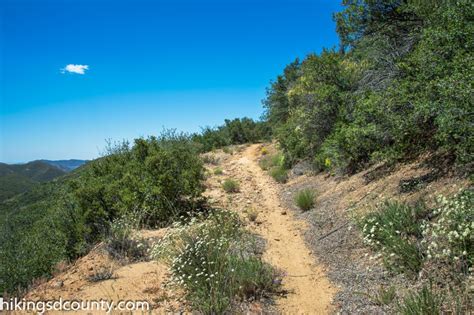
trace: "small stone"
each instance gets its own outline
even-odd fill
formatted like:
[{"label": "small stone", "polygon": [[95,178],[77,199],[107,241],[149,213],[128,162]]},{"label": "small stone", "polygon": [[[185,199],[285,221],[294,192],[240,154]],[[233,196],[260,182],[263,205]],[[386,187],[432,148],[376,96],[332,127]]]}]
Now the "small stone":
[{"label": "small stone", "polygon": [[281,213],[281,215],[286,215],[287,214],[286,210],[282,210]]},{"label": "small stone", "polygon": [[59,281],[55,281],[52,286],[54,288],[62,288],[64,286],[64,282],[61,280],[57,280]]}]

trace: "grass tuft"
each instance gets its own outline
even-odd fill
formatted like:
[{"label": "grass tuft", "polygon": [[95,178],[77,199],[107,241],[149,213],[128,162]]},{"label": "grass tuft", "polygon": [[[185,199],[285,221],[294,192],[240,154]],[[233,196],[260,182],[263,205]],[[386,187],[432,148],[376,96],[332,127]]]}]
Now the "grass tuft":
[{"label": "grass tuft", "polygon": [[408,295],[403,299],[402,303],[398,305],[398,309],[399,313],[406,315],[435,315],[442,314],[441,310],[443,302],[443,297],[435,292],[429,287],[425,285],[419,292],[413,292]]},{"label": "grass tuft", "polygon": [[286,183],[288,179],[288,172],[284,167],[278,166],[277,167],[273,167],[270,171],[270,174],[273,179],[279,183]]},{"label": "grass tuft", "polygon": [[295,198],[295,202],[298,207],[303,211],[307,211],[314,207],[316,195],[314,191],[308,188],[300,191],[296,194]]},{"label": "grass tuft", "polygon": [[246,212],[248,220],[252,222],[255,222],[258,216],[258,212],[253,208],[248,208]]},{"label": "grass tuft", "polygon": [[222,185],[223,188],[225,192],[230,193],[234,193],[239,192],[240,188],[240,187],[239,183],[235,180],[231,179],[226,179]]}]

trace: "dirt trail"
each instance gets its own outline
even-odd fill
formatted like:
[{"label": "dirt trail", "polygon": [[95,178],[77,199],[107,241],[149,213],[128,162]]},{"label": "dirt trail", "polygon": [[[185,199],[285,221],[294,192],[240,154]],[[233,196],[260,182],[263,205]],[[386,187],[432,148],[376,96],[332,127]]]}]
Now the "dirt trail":
[{"label": "dirt trail", "polygon": [[[208,178],[206,194],[213,198],[213,203],[238,212],[243,215],[245,210],[252,208],[258,213],[257,219],[249,225],[249,229],[261,235],[266,241],[266,250],[263,257],[268,262],[283,272],[282,285],[287,294],[274,298],[279,314],[325,314],[331,312],[331,301],[336,291],[327,278],[324,271],[307,247],[302,236],[307,224],[294,217],[291,211],[280,204],[281,187],[258,166],[261,145],[252,145],[233,155],[225,154],[219,166],[223,169],[223,175],[214,175]],[[119,265],[112,261],[103,250],[95,249],[52,279],[36,287],[27,294],[26,298],[34,300],[65,299],[96,299],[103,298],[109,300],[144,300],[152,302],[154,313],[163,313],[187,310],[179,292],[173,292],[165,287],[169,274],[168,268],[162,264],[151,261],[138,262],[126,265]],[[115,278],[95,283],[88,281],[87,276],[94,273],[102,267],[115,265]],[[223,192],[221,183],[224,178],[232,178],[240,181],[240,192],[236,194],[227,194]],[[142,237],[153,239],[162,235],[162,231],[141,231]],[[249,309],[251,313],[261,313],[260,305]]]},{"label": "dirt trail", "polygon": [[[322,267],[316,263],[316,260],[305,244],[302,234],[306,226],[304,222],[296,219],[289,209],[284,208],[280,203],[280,189],[273,179],[266,174],[258,165],[257,161],[260,154],[261,145],[251,145],[242,152],[234,155],[229,159],[220,165],[224,171],[224,177],[234,178],[240,181],[240,193],[236,194],[227,206],[234,210],[243,211],[247,208],[252,208],[258,212],[257,224],[250,228],[261,235],[267,242],[266,250],[263,259],[284,272],[282,286],[289,293],[283,297],[277,297],[276,305],[280,312],[287,314],[323,314],[331,312],[331,304],[332,298],[336,291],[327,278]],[[227,196],[220,194],[214,190],[214,197],[221,200]],[[214,187],[218,190],[218,184]]]}]

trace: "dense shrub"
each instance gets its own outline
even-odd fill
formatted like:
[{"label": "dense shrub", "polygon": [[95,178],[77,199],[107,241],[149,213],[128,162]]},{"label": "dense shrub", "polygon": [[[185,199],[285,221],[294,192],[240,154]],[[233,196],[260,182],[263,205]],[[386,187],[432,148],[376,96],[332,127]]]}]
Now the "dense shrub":
[{"label": "dense shrub", "polygon": [[65,246],[67,238],[62,227],[60,217],[57,213],[58,200],[60,195],[61,187],[58,183],[46,183],[38,186],[28,193],[18,196],[6,203],[0,203],[0,292],[13,294],[29,285],[32,279],[42,277],[48,274],[53,266],[67,257],[67,250]]},{"label": "dense shrub", "polygon": [[255,121],[249,118],[238,118],[231,120],[225,120],[225,124],[215,128],[207,127],[203,128],[201,132],[193,135],[192,140],[199,144],[199,147],[202,152],[207,152],[215,149],[222,148],[227,146],[248,143],[252,143],[269,139],[271,135],[271,130],[267,123],[262,121]]},{"label": "dense shrub", "polygon": [[471,22],[474,9],[468,0],[439,2],[428,8],[420,2],[400,1],[349,1],[343,3],[345,9],[335,15],[338,31],[342,44],[340,52],[325,50],[319,55],[310,54],[302,61],[297,60],[286,67],[269,88],[264,103],[267,119],[289,164],[305,159],[314,160],[318,169],[335,169],[351,173],[360,170],[368,164],[384,160],[394,161],[414,157],[423,152],[437,150],[455,158],[458,164],[472,166],[474,130],[472,107],[473,77],[474,26]]},{"label": "dense shrub", "polygon": [[111,222],[114,218],[135,213],[140,213],[141,223],[150,226],[162,226],[167,225],[182,214],[198,206],[204,187],[202,181],[204,177],[204,169],[196,148],[187,136],[170,132],[158,137],[151,137],[147,139],[137,139],[131,147],[126,143],[110,148],[106,156],[90,163],[90,166],[84,176],[72,183],[74,195],[85,216],[86,224],[89,228],[91,238],[98,237],[104,233],[103,229],[107,227],[107,222]]},{"label": "dense shrub", "polygon": [[175,224],[170,231],[153,250],[153,255],[157,258],[166,259],[171,266],[174,282],[185,289],[187,298],[196,310],[206,314],[221,314],[227,312],[234,301],[256,298],[275,289],[273,278],[275,272],[254,253],[258,251],[253,247],[255,243],[250,235],[243,230],[237,214],[232,212],[217,210],[207,218],[193,218],[187,225]]}]

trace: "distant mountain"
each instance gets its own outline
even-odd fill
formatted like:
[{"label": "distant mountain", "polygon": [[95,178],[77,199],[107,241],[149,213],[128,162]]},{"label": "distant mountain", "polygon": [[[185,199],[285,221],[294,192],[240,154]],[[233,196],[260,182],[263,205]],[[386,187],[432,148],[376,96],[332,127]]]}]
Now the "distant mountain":
[{"label": "distant mountain", "polygon": [[71,160],[38,160],[40,161],[56,167],[66,172],[69,172],[81,166],[87,162],[87,160],[69,159]]},{"label": "distant mountain", "polygon": [[10,164],[0,163],[0,202],[10,198],[19,193],[26,192],[39,183],[50,181],[67,173],[67,172],[55,166],[42,161],[33,161],[25,164]]}]

